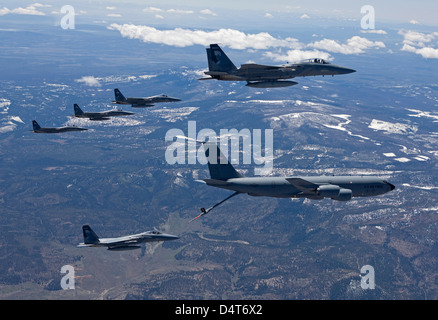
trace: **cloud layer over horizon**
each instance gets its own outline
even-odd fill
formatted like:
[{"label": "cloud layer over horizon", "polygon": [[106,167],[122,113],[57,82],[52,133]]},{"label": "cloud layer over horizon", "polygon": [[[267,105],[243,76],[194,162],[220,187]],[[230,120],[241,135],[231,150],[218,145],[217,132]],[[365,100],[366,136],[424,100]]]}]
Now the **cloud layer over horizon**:
[{"label": "cloud layer over horizon", "polygon": [[[160,30],[146,25],[122,24],[112,23],[107,29],[119,31],[122,36],[131,39],[136,39],[148,43],[164,44],[169,46],[184,47],[198,45],[207,46],[212,43],[219,43],[223,46],[238,50],[243,50],[248,49],[259,50],[278,49],[277,53],[267,52],[265,56],[276,61],[294,61],[317,57],[328,59],[332,56],[327,52],[346,54],[357,54],[364,53],[366,50],[376,48],[385,48],[385,44],[380,41],[371,41],[365,38],[358,36],[354,36],[343,43],[333,40],[327,39],[307,44],[301,42],[297,39],[289,37],[284,39],[277,38],[266,32],[256,33],[252,34],[233,29],[222,29],[211,31],[195,30],[179,28],[164,30]],[[281,54],[281,49],[288,49],[286,54]]]},{"label": "cloud layer over horizon", "polygon": [[421,55],[424,58],[433,58],[438,59],[438,50],[430,46],[433,44],[438,45],[438,32],[434,32],[428,34],[415,31],[408,31],[402,30],[397,32],[404,37],[402,51],[410,52]]}]

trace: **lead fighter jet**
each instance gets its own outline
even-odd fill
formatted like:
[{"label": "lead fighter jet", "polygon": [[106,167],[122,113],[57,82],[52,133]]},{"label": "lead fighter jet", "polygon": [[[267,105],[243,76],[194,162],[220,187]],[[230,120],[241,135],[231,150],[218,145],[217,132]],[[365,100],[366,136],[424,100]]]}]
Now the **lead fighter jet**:
[{"label": "lead fighter jet", "polygon": [[74,104],[74,117],[81,118],[87,118],[90,120],[96,121],[109,120],[111,116],[112,117],[117,116],[121,116],[134,115],[134,113],[120,110],[115,110],[99,112],[83,112],[81,108],[76,104]]},{"label": "lead fighter jet", "polygon": [[120,251],[131,250],[141,248],[141,243],[149,242],[164,241],[174,240],[179,239],[179,237],[172,235],[162,233],[158,231],[147,231],[142,233],[125,236],[114,238],[99,238],[89,225],[83,225],[82,229],[83,231],[84,243],[80,243],[77,247],[106,247],[110,250],[115,251]]},{"label": "lead fighter jet", "polygon": [[120,91],[118,88],[114,89],[115,99],[113,102],[115,104],[125,104],[133,106],[131,107],[141,108],[150,107],[154,106],[154,103],[173,102],[181,101],[181,99],[170,97],[164,94],[141,98],[134,98],[130,97],[126,98]]},{"label": "lead fighter jet", "polygon": [[367,197],[380,195],[395,189],[394,185],[378,177],[372,176],[304,176],[268,177],[245,177],[238,173],[222,153],[216,143],[206,142],[204,144],[205,154],[208,161],[208,166],[210,174],[210,179],[195,180],[214,187],[236,191],[225,199],[211,207],[207,209],[201,207],[201,214],[196,217],[192,221],[206,214],[214,208],[231,198],[241,193],[245,193],[251,196],[263,196],[281,198],[306,198],[314,200],[321,200],[325,198],[329,198],[340,201],[348,201],[353,197]]},{"label": "lead fighter jet", "polygon": [[51,128],[41,127],[40,126],[35,119],[32,122],[33,126],[33,130],[31,130],[35,133],[60,133],[74,131],[84,131],[89,129],[84,128],[80,128],[75,126],[55,127]]},{"label": "lead fighter jet", "polygon": [[294,81],[284,81],[284,79],[288,79],[296,77],[334,75],[346,74],[356,72],[355,70],[332,64],[323,59],[318,58],[314,59],[310,59],[299,63],[289,64],[281,66],[273,66],[250,63],[241,65],[238,69],[217,44],[210,44],[210,48],[207,48],[207,54],[209,71],[204,73],[210,77],[201,78],[198,80],[206,80],[213,79],[229,81],[248,81],[246,86],[258,88],[266,88],[285,87],[299,84]]}]

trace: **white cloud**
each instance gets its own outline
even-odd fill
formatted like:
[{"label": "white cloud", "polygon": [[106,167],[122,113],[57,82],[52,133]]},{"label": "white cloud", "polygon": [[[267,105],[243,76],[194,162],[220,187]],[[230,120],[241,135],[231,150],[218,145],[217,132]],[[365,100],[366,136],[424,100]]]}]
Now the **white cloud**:
[{"label": "white cloud", "polygon": [[294,38],[287,38],[283,39],[275,37],[266,32],[252,34],[233,29],[222,29],[210,31],[196,30],[178,28],[167,30],[159,30],[153,27],[142,25],[124,24],[122,25],[113,23],[107,29],[119,31],[122,36],[132,39],[137,39],[144,42],[149,43],[165,44],[170,46],[183,47],[198,45],[207,46],[213,43],[220,43],[221,46],[239,50],[262,50],[277,49],[276,52],[265,52],[264,56],[275,61],[288,62],[294,62],[307,59],[316,58],[320,58],[328,60],[332,59],[330,53],[355,54],[359,54],[365,52],[365,50],[376,48],[384,48],[385,44],[380,41],[371,41],[363,37],[355,36],[347,40],[346,43],[341,43],[335,40],[325,39],[307,44],[301,42]]},{"label": "white cloud", "polygon": [[111,13],[106,15],[109,17],[121,17],[121,14],[113,13]]},{"label": "white cloud", "polygon": [[37,6],[31,5],[24,8],[20,7],[12,10],[10,12],[12,13],[26,15],[39,15],[44,16],[45,14],[44,12],[36,10]]},{"label": "white cloud", "polygon": [[5,15],[11,13],[11,10],[5,7],[4,6],[1,10],[0,8],[0,16]]},{"label": "white cloud", "polygon": [[376,34],[387,34],[387,32],[383,30],[369,29],[371,30],[362,30],[359,32],[363,33]]},{"label": "white cloud", "polygon": [[415,20],[410,20],[409,23],[413,24],[416,25],[414,24],[419,24],[419,22]]},{"label": "white cloud", "polygon": [[335,53],[350,54],[356,54],[363,53],[365,49],[376,48],[384,48],[385,44],[379,40],[374,42],[362,37],[356,36],[351,37],[353,38],[348,39],[346,44],[340,44],[337,40],[324,39],[320,41],[314,42],[308,45],[310,47]]},{"label": "white cloud", "polygon": [[96,78],[93,76],[83,76],[82,78],[74,80],[77,82],[83,83],[88,86],[96,87],[100,87],[101,85],[98,78]]},{"label": "white cloud", "polygon": [[405,44],[424,47],[426,42],[427,43],[431,42],[434,38],[436,33],[426,34],[414,31],[404,31],[402,30],[397,33],[401,34],[404,38],[403,44],[404,43]]},{"label": "white cloud", "polygon": [[153,7],[148,7],[144,9],[141,11],[146,12],[150,12],[154,13],[159,12],[163,12],[163,10],[159,8]]},{"label": "white cloud", "polygon": [[310,16],[306,14],[304,14],[299,18],[302,19],[310,19]]},{"label": "white cloud", "polygon": [[264,17],[267,18],[273,18],[273,15],[269,13],[265,13]]},{"label": "white cloud", "polygon": [[431,48],[429,47],[424,47],[426,48],[417,49],[415,52],[415,53],[420,55],[424,58],[428,59],[429,58],[438,59],[438,49]]},{"label": "white cloud", "polygon": [[417,49],[415,52],[415,53],[420,55],[424,58],[433,58],[438,59],[438,49],[436,49],[429,47],[424,47],[426,48]]},{"label": "white cloud", "polygon": [[4,109],[0,111],[0,113],[4,113],[4,114],[8,113],[9,107],[11,105],[11,101],[7,99],[1,98],[0,99],[0,108],[2,108]]},{"label": "white cloud", "polygon": [[[172,14],[194,14],[194,11],[190,10],[172,9],[165,10],[160,8],[154,7],[148,7],[146,8],[145,8],[141,11],[148,13],[154,13],[159,14],[157,13],[162,13],[166,12]],[[210,15],[216,15],[215,13],[208,9],[205,9],[200,11],[201,14]],[[161,14],[160,17],[162,17]]]},{"label": "white cloud", "polygon": [[424,58],[433,58],[438,59],[438,49],[436,49],[429,47],[420,48],[416,48],[405,43],[401,50],[403,51],[415,53],[420,55]]},{"label": "white cloud", "polygon": [[147,80],[156,77],[156,75],[149,75],[145,74],[145,75],[134,76],[130,75],[112,75],[104,77],[84,76],[82,78],[74,80],[76,81],[92,87],[99,87],[103,84],[126,83]]},{"label": "white cloud", "polygon": [[279,39],[272,36],[269,33],[263,32],[256,34],[249,34],[233,29],[221,29],[213,31],[192,30],[188,29],[177,28],[170,30],[159,30],[153,27],[128,24],[121,25],[113,23],[107,29],[119,31],[123,37],[127,37],[133,39],[138,39],[144,42],[159,43],[179,47],[185,47],[195,45],[200,45],[207,46],[212,43],[220,43],[233,49],[266,49],[276,47],[297,48],[302,47],[298,40],[293,38]]},{"label": "white cloud", "polygon": [[46,4],[35,3],[30,6],[37,7],[52,7],[52,6],[47,4],[45,5]]},{"label": "white cloud", "polygon": [[[430,46],[438,36],[438,32],[434,32],[429,34],[422,33],[415,31],[408,31],[400,30],[398,33],[404,37],[403,44],[401,51],[411,52],[420,55],[424,58],[433,58],[438,59],[438,50]],[[435,41],[435,45],[437,45],[437,41]]]},{"label": "white cloud", "polygon": [[326,60],[330,60],[332,56],[326,52],[321,51],[317,50],[299,50],[297,49],[293,50],[288,50],[286,54],[268,52],[263,55],[275,61],[291,63],[303,60],[314,58],[321,58]]},{"label": "white cloud", "polygon": [[12,14],[31,15],[38,15],[42,16],[47,15],[43,12],[36,9],[38,8],[49,7],[51,7],[51,5],[46,5],[38,3],[34,3],[24,8],[23,7],[19,7],[11,10],[5,7],[3,7],[0,11],[0,16],[8,14]]},{"label": "white cloud", "polygon": [[114,10],[117,8],[114,6],[107,6],[106,9],[109,10]]},{"label": "white cloud", "polygon": [[195,12],[191,10],[186,10],[174,9],[170,9],[166,11],[169,13],[184,14],[192,14]]},{"label": "white cloud", "polygon": [[45,14],[46,13],[36,10],[36,7],[30,6],[29,6],[25,8],[20,7],[12,10],[11,9],[11,13],[13,13],[25,15],[39,15],[44,16]]},{"label": "white cloud", "polygon": [[217,15],[217,14],[213,12],[209,9],[203,9],[205,10],[201,10],[200,13],[206,15],[218,16]]}]

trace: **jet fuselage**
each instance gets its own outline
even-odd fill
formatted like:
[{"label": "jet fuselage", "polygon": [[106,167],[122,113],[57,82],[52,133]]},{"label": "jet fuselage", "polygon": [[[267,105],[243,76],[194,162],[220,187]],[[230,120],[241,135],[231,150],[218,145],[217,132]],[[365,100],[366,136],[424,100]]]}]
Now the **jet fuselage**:
[{"label": "jet fuselage", "polygon": [[[323,199],[326,195],[323,190],[318,191],[318,187],[325,186],[332,187],[331,194],[335,194],[334,198],[336,198],[335,186],[339,187],[339,189],[351,190],[351,197],[363,197],[381,195],[394,189],[393,185],[378,177],[360,176],[307,176],[305,177],[299,176],[297,177],[252,177],[232,178],[225,181],[219,181],[207,179],[204,180],[208,185],[216,187],[235,191],[253,196],[263,196],[283,198],[300,198]],[[306,185],[299,187],[295,184],[288,181],[288,179],[292,181],[297,180],[301,180],[309,182],[316,186]]]},{"label": "jet fuselage", "polygon": [[332,64],[320,58],[306,60],[298,63],[279,66],[264,65],[252,63],[244,64],[238,69],[217,44],[211,44],[207,51],[207,56],[209,71],[204,73],[210,77],[198,79],[205,80],[212,79],[228,81],[246,81],[248,87],[265,88],[285,87],[296,85],[296,81],[283,81],[289,79],[297,77],[336,75],[346,74],[355,72],[355,70]]},{"label": "jet fuselage", "polygon": [[88,225],[84,225],[82,229],[83,229],[84,242],[79,244],[78,247],[107,247],[108,250],[119,251],[131,250],[141,248],[142,243],[162,241],[167,241],[179,239],[179,237],[177,236],[162,233],[158,231],[147,231],[142,233],[113,238],[100,238]]},{"label": "jet fuselage", "polygon": [[266,66],[251,64],[242,65],[242,67],[233,71],[230,71],[226,74],[220,74],[217,72],[207,72],[205,73],[218,80],[231,81],[270,81],[290,79],[296,77],[340,75],[355,72],[355,70],[332,64],[320,64],[308,62],[304,63],[278,67],[274,66]]},{"label": "jet fuselage", "polygon": [[152,231],[144,232],[143,233],[113,238],[100,238],[98,244],[105,246],[110,245],[112,246],[118,243],[121,244],[121,243],[125,244],[134,242],[140,244],[140,243],[151,242],[164,241],[177,239],[180,237],[175,236]]},{"label": "jet fuselage", "polygon": [[134,115],[134,113],[120,110],[114,110],[99,112],[83,112],[81,108],[76,104],[74,104],[74,115],[72,116],[79,118],[87,118],[94,121],[109,120],[111,116],[112,117],[117,116],[123,116]]},{"label": "jet fuselage", "polygon": [[38,124],[36,120],[32,121],[33,126],[33,130],[31,130],[35,133],[59,133],[75,131],[85,131],[89,129],[72,126],[58,127],[45,128],[47,127],[42,127]]},{"label": "jet fuselage", "polygon": [[122,94],[118,88],[114,89],[115,96],[115,100],[111,102],[115,104],[131,105],[133,107],[141,108],[154,106],[154,103],[172,102],[176,102],[181,101],[181,99],[168,96],[164,94],[141,98],[126,97]]},{"label": "jet fuselage", "polygon": [[75,131],[84,131],[89,129],[74,127],[60,127],[58,128],[41,128],[36,130],[32,130],[36,133],[59,133]]}]

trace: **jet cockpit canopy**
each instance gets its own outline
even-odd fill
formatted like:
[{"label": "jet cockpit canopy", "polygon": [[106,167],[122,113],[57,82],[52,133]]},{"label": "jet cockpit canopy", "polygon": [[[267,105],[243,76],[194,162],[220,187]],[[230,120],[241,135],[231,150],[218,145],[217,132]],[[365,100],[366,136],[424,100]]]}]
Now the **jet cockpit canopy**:
[{"label": "jet cockpit canopy", "polygon": [[309,59],[308,62],[310,63],[325,64],[330,64],[330,63],[323,59],[319,58],[315,58],[313,59]]}]

